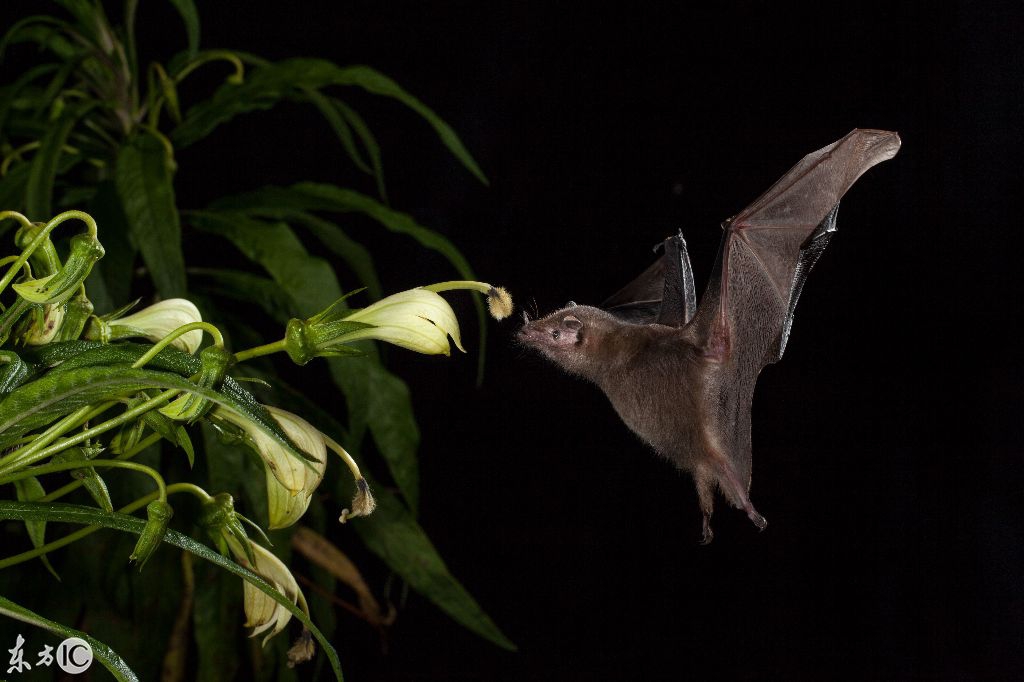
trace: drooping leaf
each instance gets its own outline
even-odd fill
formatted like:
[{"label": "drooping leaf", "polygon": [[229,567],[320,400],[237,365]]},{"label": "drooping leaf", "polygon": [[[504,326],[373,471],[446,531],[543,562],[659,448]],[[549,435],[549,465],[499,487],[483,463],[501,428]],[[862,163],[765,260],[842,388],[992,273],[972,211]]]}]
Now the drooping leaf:
[{"label": "drooping leaf", "polygon": [[369,549],[379,556],[417,591],[425,596],[463,626],[500,647],[509,650],[516,650],[516,646],[501,631],[475,600],[452,575],[437,551],[415,519],[390,492],[376,488],[378,505],[374,514],[351,521]]},{"label": "drooping leaf", "polygon": [[[359,213],[369,217],[390,231],[410,236],[423,246],[439,253],[449,260],[462,279],[473,280],[477,279],[464,255],[445,237],[419,224],[409,215],[392,209],[372,198],[350,189],[319,183],[303,182],[287,188],[269,186],[255,192],[234,195],[217,201],[210,207],[218,211],[239,211],[251,214],[283,218],[310,211],[322,211],[346,213]],[[478,374],[481,378],[485,359],[486,333],[486,316],[482,301],[474,295],[473,300],[478,320],[480,345],[478,357]]]},{"label": "drooping leaf", "polygon": [[187,54],[189,58],[194,58],[198,51],[200,39],[200,22],[197,9],[193,0],[170,0],[171,4],[176,8],[184,23],[188,39],[188,45]]},{"label": "drooping leaf", "polygon": [[305,58],[296,58],[258,66],[249,74],[243,84],[225,84],[209,99],[191,108],[182,123],[171,134],[176,146],[185,147],[203,138],[219,125],[241,114],[260,109],[267,109],[294,92],[331,86],[357,86],[373,94],[395,99],[424,118],[434,129],[443,143],[456,158],[482,182],[487,183],[486,178],[453,129],[434,112],[388,77],[367,66],[340,67],[326,60]]},{"label": "drooping leaf", "polygon": [[283,325],[291,318],[297,309],[297,304],[280,286],[270,279],[242,271],[214,268],[190,268],[189,273],[198,279],[197,286],[209,293],[247,303],[255,302],[272,318]]},{"label": "drooping leaf", "polygon": [[116,163],[115,180],[124,212],[146,265],[160,294],[165,298],[184,296],[186,289],[184,259],[182,251],[180,222],[173,189],[173,161],[166,146],[152,134],[143,130],[122,147]]},{"label": "drooping leaf", "polygon": [[[122,513],[108,514],[92,508],[62,503],[39,503],[0,501],[0,519],[33,520],[51,521],[104,527],[135,534],[141,534],[146,525],[144,520]],[[260,576],[228,559],[201,543],[174,530],[167,530],[163,542],[183,549],[243,579],[284,607],[308,629],[318,641],[327,656],[338,681],[343,679],[340,663],[335,650],[317,627],[302,610]],[[7,608],[10,602],[0,596],[0,608]],[[137,679],[133,676],[117,679]]]},{"label": "drooping leaf", "polygon": [[138,677],[113,649],[87,634],[48,619],[0,595],[0,614],[43,629],[65,638],[76,637],[87,641],[92,649],[94,655],[118,682],[138,682]]},{"label": "drooping leaf", "polygon": [[[348,402],[351,430],[358,432],[364,423],[368,426],[397,483],[413,510],[418,506],[418,464],[416,458],[419,434],[413,415],[407,388],[403,382],[380,365],[374,354],[366,358],[347,362],[336,359],[329,360],[332,377],[345,394]],[[308,316],[337,304],[341,291],[333,272],[323,260],[309,256],[288,225],[254,220],[240,213],[202,213],[192,214],[192,221],[201,229],[226,237],[251,259],[265,267],[277,283],[297,301],[301,315]]]}]

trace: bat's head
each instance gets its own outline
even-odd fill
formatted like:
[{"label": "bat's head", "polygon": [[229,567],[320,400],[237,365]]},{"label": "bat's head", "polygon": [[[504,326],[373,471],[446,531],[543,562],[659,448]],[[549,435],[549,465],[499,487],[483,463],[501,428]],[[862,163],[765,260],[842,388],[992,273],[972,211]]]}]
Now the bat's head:
[{"label": "bat's head", "polygon": [[602,341],[611,330],[620,324],[615,318],[605,311],[593,307],[570,304],[570,306],[559,310],[543,318],[532,320],[524,313],[524,323],[518,334],[519,343],[540,353],[555,364],[572,373],[592,378],[594,366],[599,360]]}]

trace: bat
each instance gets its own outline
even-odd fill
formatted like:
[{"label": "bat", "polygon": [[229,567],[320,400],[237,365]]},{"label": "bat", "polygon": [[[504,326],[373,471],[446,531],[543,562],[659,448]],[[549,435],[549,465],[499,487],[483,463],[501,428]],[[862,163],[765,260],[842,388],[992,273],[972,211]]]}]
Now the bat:
[{"label": "bat", "polygon": [[838,141],[806,156],[746,209],[722,223],[723,237],[706,292],[697,305],[689,254],[681,232],[664,240],[660,256],[648,269],[598,307],[571,304],[541,319],[531,320],[526,313],[517,339],[567,372],[593,382],[606,394],[620,418],[641,440],[693,477],[703,518],[702,545],[713,540],[711,521],[716,489],[733,506],[744,511],[760,531],[768,524],[750,501],[751,467],[751,405],[757,377],[764,366],[779,361],[787,345],[795,308],[808,275],[834,234],[839,202],[856,180],[873,165],[894,157],[902,143],[896,132],[856,129]]}]

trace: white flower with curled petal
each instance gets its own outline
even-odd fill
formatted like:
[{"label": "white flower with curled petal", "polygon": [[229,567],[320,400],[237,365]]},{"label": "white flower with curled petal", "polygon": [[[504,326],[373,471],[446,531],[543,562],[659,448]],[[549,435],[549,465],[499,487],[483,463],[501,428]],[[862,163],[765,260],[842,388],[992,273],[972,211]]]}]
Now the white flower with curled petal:
[{"label": "white flower with curled petal", "polygon": [[[326,466],[327,452],[323,436],[317,429],[297,415],[275,407],[267,406],[266,408],[293,442],[305,452],[319,461],[307,464],[285,451],[279,446],[270,453],[275,465],[273,469],[267,460],[267,489],[270,529],[285,528],[295,523],[307,510],[312,495],[322,480]],[[287,488],[279,481],[278,472],[285,471],[286,478],[297,483],[301,481],[301,489]]]},{"label": "white flower with curled petal", "polygon": [[[192,302],[181,298],[176,298],[160,301],[137,312],[118,319],[108,321],[104,324],[108,330],[109,338],[104,340],[133,337],[143,337],[155,342],[159,341],[176,329],[187,324],[203,321],[200,312]],[[171,345],[191,354],[197,351],[201,343],[203,334],[201,330],[192,330],[176,338]]]},{"label": "white flower with curled petal", "polygon": [[[295,578],[286,565],[270,551],[255,542],[251,544],[256,563],[252,565],[246,557],[244,550],[235,538],[229,537],[227,541],[236,560],[239,564],[254,571],[266,580],[278,591],[308,614],[308,606]],[[264,646],[270,638],[284,630],[292,616],[291,612],[269,596],[246,581],[244,585],[244,608],[246,616],[245,626],[253,628],[250,638],[267,632],[262,642]]]},{"label": "white flower with curled petal", "polygon": [[449,304],[438,294],[423,288],[417,288],[391,295],[365,308],[344,316],[343,321],[369,324],[374,326],[346,333],[336,341],[346,343],[359,340],[370,339],[385,341],[407,349],[426,354],[439,354],[450,355],[449,335],[459,350],[463,351],[457,318]]}]

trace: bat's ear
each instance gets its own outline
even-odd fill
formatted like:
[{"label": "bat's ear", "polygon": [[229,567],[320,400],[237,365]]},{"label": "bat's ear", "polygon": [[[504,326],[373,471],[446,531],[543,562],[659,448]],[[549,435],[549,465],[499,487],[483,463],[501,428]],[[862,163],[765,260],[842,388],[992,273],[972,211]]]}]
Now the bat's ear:
[{"label": "bat's ear", "polygon": [[566,308],[577,307],[578,304],[575,301],[571,300],[569,301],[568,301],[564,307]]},{"label": "bat's ear", "polygon": [[569,315],[563,318],[562,323],[566,328],[576,331],[580,330],[583,326],[583,323],[576,317],[572,315]]}]

